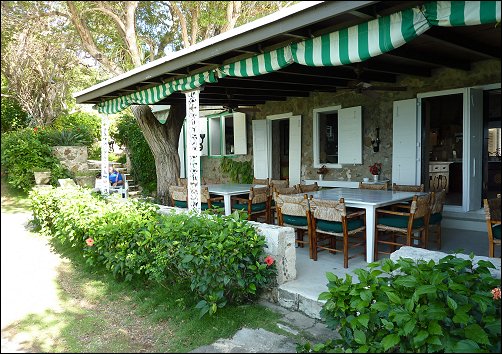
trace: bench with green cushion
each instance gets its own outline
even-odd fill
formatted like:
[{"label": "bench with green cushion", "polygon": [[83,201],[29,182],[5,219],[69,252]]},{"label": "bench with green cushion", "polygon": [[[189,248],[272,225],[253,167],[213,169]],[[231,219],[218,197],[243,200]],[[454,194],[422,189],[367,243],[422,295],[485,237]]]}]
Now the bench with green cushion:
[{"label": "bench with green cushion", "polygon": [[188,208],[188,203],[186,201],[182,201],[174,200],[174,206],[180,208]]}]

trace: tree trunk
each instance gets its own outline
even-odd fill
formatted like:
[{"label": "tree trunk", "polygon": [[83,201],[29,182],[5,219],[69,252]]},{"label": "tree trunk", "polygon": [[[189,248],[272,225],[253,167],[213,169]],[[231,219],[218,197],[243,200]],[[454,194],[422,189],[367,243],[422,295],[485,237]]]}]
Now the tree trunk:
[{"label": "tree trunk", "polygon": [[162,205],[167,205],[169,200],[169,185],[176,185],[179,176],[180,162],[178,154],[178,147],[179,137],[186,114],[186,107],[184,103],[182,104],[171,105],[169,115],[165,124],[161,124],[154,116],[149,106],[132,106],[131,108],[134,115],[154,156],[156,169],[157,181],[157,197]]}]

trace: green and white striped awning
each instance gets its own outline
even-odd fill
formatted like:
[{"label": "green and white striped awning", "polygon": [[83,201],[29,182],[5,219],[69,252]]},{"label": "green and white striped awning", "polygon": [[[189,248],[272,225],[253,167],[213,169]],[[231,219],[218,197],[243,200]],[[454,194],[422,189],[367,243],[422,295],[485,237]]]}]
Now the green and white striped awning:
[{"label": "green and white striped awning", "polygon": [[425,11],[425,16],[431,25],[440,26],[460,26],[486,24],[496,23],[501,21],[501,1],[437,1],[424,4]]},{"label": "green and white striped awning", "polygon": [[174,92],[181,91],[185,91],[201,87],[203,85],[209,83],[213,83],[217,81],[214,70],[205,72],[185,77],[163,84],[130,94],[97,104],[97,108],[100,113],[112,114],[117,113],[132,105],[144,105],[157,103]]},{"label": "green and white striped awning", "polygon": [[174,81],[98,104],[98,111],[102,113],[116,113],[133,104],[155,104],[174,92],[195,89],[205,84],[217,82],[216,76],[252,77],[276,71],[295,63],[310,66],[331,66],[344,65],[364,61],[372,57],[388,52],[409,42],[423,33],[433,26],[460,26],[498,23],[501,19],[501,1],[437,1],[427,3],[422,6],[408,9],[364,23],[309,39],[245,59],[221,66],[215,70],[179,79]]}]

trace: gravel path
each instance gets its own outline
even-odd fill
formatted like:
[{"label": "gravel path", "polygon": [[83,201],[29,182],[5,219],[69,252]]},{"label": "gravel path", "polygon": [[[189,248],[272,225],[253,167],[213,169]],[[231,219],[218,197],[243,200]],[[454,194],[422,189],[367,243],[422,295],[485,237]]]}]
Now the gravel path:
[{"label": "gravel path", "polygon": [[29,341],[26,333],[14,333],[9,328],[31,313],[41,314],[48,308],[58,312],[61,308],[58,299],[55,280],[57,267],[62,261],[58,255],[50,251],[50,247],[42,237],[30,232],[27,226],[32,214],[28,212],[5,213],[2,207],[1,218],[1,320],[2,332],[1,349],[2,353],[9,352],[23,352],[23,342]]}]

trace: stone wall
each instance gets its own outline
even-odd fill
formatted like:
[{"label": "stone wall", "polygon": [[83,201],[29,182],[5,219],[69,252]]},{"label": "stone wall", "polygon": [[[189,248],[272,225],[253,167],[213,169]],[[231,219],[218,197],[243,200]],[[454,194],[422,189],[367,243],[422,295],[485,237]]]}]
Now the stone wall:
[{"label": "stone wall", "polygon": [[87,164],[88,157],[87,146],[53,146],[53,153],[61,162],[65,167],[73,173],[78,172],[83,172],[88,171],[88,162]]},{"label": "stone wall", "polygon": [[[301,179],[317,179],[318,175],[313,165],[312,129],[313,125],[313,109],[339,105],[343,108],[357,106],[362,106],[363,126],[363,164],[336,169],[330,168],[328,173],[324,177],[331,180],[346,179],[347,169],[351,170],[352,180],[359,180],[363,177],[370,177],[368,166],[376,162],[381,162],[383,175],[390,178],[392,174],[392,118],[394,101],[415,98],[418,93],[422,93],[496,83],[500,83],[501,67],[501,59],[492,59],[473,64],[470,71],[446,68],[437,69],[433,71],[431,77],[421,77],[403,74],[395,84],[397,86],[407,86],[409,90],[402,92],[368,91],[362,94],[355,93],[349,90],[341,90],[335,93],[312,92],[308,98],[290,98],[285,101],[271,102],[257,106],[261,112],[246,115],[248,154],[237,158],[241,160],[252,160],[252,119],[264,119],[269,115],[291,112],[295,115],[302,115],[302,138]],[[219,167],[221,159],[217,158],[202,157],[203,176],[210,178],[223,178],[224,183],[228,181],[227,176],[222,176]],[[371,141],[375,136],[377,127],[380,127],[380,137],[381,143],[379,152],[373,152]]]}]

